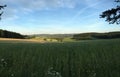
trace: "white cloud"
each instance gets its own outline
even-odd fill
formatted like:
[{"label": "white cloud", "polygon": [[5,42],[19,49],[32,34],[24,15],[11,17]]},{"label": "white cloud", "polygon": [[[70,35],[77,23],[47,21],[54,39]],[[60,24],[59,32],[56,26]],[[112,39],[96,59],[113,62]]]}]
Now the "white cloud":
[{"label": "white cloud", "polygon": [[[63,8],[76,8],[78,4],[78,6],[85,4],[89,5],[88,6],[82,9],[80,9],[80,10],[71,20],[75,21],[73,20],[75,19],[81,14],[85,12],[83,11],[85,11],[91,7],[93,7],[97,5],[98,3],[99,2],[101,1],[97,0],[83,0],[85,1],[79,0],[28,0],[30,1],[26,0],[1,0],[0,3],[1,4],[7,4],[8,6],[6,10],[7,10],[5,15],[7,19],[8,18],[10,17],[10,16],[14,18],[14,17],[16,18],[18,13],[19,15],[21,11],[23,15],[24,14],[28,14],[36,10],[46,10],[50,9]],[[8,11],[10,12],[7,12]]]},{"label": "white cloud", "polygon": [[0,5],[8,4],[6,5],[9,6],[5,9],[7,10],[5,13],[5,18],[9,18],[13,17],[13,19],[15,15],[15,19],[17,15],[21,13],[19,12],[22,12],[22,14],[28,14],[36,10],[46,10],[50,9],[63,8],[75,8],[78,3],[79,0],[2,0],[0,1]]},{"label": "white cloud", "polygon": [[4,3],[8,4],[7,3],[9,4],[7,5],[13,5],[14,6],[27,8],[32,9],[40,9],[51,8],[55,8],[62,7],[71,8],[75,7],[78,2],[76,1],[78,0],[28,0],[30,1],[26,0],[8,0],[4,1],[6,0],[1,0],[2,5]]}]

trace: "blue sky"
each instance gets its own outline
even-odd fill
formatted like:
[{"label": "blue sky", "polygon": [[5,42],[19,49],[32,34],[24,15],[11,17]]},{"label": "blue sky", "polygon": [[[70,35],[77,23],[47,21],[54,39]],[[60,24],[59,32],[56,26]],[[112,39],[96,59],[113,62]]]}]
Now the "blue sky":
[{"label": "blue sky", "polygon": [[4,13],[0,22],[0,29],[3,29],[21,33],[22,34],[55,34],[62,33],[60,34],[69,33],[76,33],[95,32],[104,32],[115,31],[119,31],[120,29],[120,25],[116,25],[116,24],[109,25],[108,22],[105,22],[105,19],[100,19],[99,16],[101,13],[102,12],[112,7],[116,7],[114,6],[118,5],[114,3],[114,0],[1,0],[0,3],[1,4],[7,4],[8,8],[7,6],[4,10]]}]

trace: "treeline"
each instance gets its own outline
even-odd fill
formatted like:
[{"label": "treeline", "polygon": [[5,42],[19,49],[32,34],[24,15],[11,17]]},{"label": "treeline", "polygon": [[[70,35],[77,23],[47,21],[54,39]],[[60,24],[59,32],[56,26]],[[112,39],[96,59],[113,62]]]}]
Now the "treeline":
[{"label": "treeline", "polygon": [[5,30],[0,29],[0,37],[3,38],[18,38],[23,39],[25,36],[18,33]]},{"label": "treeline", "polygon": [[77,34],[73,35],[73,38],[71,39],[80,40],[88,40],[101,39],[109,39],[120,38],[120,32],[111,32],[107,33],[89,33]]}]

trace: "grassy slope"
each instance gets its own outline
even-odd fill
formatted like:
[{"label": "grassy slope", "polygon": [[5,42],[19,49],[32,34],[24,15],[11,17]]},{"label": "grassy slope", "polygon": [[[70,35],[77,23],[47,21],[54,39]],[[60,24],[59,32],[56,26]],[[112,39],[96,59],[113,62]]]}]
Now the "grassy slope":
[{"label": "grassy slope", "polygon": [[[36,43],[5,43],[1,42],[0,45],[0,77],[60,77],[60,76],[65,77],[120,77],[120,39],[113,39],[109,40],[102,40],[86,41],[66,43],[46,43],[42,44]],[[52,72],[57,72],[58,76],[54,76],[54,73]]]}]

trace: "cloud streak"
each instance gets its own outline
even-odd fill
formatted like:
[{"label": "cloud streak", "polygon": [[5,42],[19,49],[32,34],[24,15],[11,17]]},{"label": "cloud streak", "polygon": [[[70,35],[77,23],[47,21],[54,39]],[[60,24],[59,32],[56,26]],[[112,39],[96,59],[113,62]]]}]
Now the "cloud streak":
[{"label": "cloud streak", "polygon": [[23,14],[28,14],[36,10],[48,10],[52,9],[65,8],[73,9],[77,7],[78,6],[82,5],[83,4],[88,6],[84,8],[79,11],[72,19],[73,20],[77,18],[77,17],[83,13],[88,9],[91,7],[94,7],[98,4],[100,4],[98,3],[104,1],[102,0],[103,1],[97,0],[83,0],[85,1],[79,0],[28,0],[30,1],[26,0],[1,0],[0,3],[1,4],[6,4],[8,5],[7,9],[8,8],[7,10],[11,10],[10,13],[12,15],[16,15],[16,11],[21,12],[23,12]]},{"label": "cloud streak", "polygon": [[30,1],[26,0],[1,0],[2,5],[4,3],[8,4],[7,3],[9,3],[11,5],[15,6],[21,8],[19,7],[23,8],[24,6],[24,8],[33,9],[40,9],[53,8],[74,8],[78,2],[76,1],[78,0],[28,0]]},{"label": "cloud streak", "polygon": [[[15,17],[13,15],[17,16],[17,14],[19,14],[21,12],[24,14],[28,14],[34,11],[41,10],[47,10],[54,9],[63,8],[67,8],[71,9],[75,8],[78,4],[79,3],[78,0],[28,0],[30,1],[26,0],[1,0],[0,3],[1,5],[6,4],[7,4],[8,8],[7,6],[7,11],[10,11],[8,13],[6,12],[5,16],[9,18],[10,16],[13,17]],[[17,13],[18,11],[19,13]]]},{"label": "cloud streak", "polygon": [[[71,19],[71,22],[74,22],[81,14],[85,13],[87,9],[89,11],[89,8],[93,8],[99,5],[98,4],[100,4],[102,1],[101,2],[97,0],[93,0],[93,1],[90,0],[85,0],[86,4],[87,4],[87,7],[84,8],[82,9],[80,9],[80,11],[77,12],[76,15],[74,15],[74,17]],[[93,1],[95,1],[94,3]],[[92,2],[93,2],[93,3]]]},{"label": "cloud streak", "polygon": [[36,10],[46,10],[50,9],[63,8],[70,8],[70,9],[78,7],[77,6],[77,5],[86,4],[90,6],[84,8],[78,12],[74,18],[73,16],[73,19],[84,12],[86,10],[90,7],[92,7],[96,5],[97,4],[91,4],[95,2],[97,3],[99,0],[87,0],[83,1],[79,0],[28,0],[30,1],[26,0],[1,0],[0,3],[1,4],[8,4],[8,7],[7,8],[14,12],[14,10],[21,11],[27,14],[28,13],[32,12]]}]

